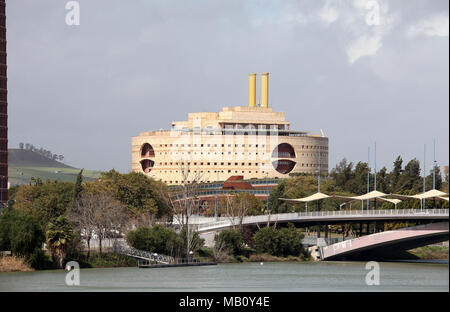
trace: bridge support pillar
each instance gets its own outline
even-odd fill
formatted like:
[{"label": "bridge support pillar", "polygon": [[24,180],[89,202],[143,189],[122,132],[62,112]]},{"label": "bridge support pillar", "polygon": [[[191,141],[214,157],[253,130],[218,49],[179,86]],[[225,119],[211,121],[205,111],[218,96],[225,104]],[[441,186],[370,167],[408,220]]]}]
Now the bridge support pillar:
[{"label": "bridge support pillar", "polygon": [[367,222],[366,229],[366,235],[369,235],[370,233],[370,222]]},{"label": "bridge support pillar", "polygon": [[377,231],[377,224],[375,220],[374,223],[374,228],[373,233],[376,233]]},{"label": "bridge support pillar", "polygon": [[321,228],[321,226],[319,222],[317,225],[317,238],[320,238],[321,236],[321,232],[320,234]]},{"label": "bridge support pillar", "polygon": [[363,229],[363,225],[361,221],[360,226],[359,233],[359,237],[363,236],[362,235]]},{"label": "bridge support pillar", "polygon": [[325,224],[325,238],[328,238],[328,224]]}]

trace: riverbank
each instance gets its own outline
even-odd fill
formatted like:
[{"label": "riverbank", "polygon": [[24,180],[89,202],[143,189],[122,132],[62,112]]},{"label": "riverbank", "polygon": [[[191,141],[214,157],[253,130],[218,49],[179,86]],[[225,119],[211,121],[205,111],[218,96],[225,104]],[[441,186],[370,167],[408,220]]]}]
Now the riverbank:
[{"label": "riverbank", "polygon": [[12,256],[0,256],[0,272],[24,272],[35,271],[28,264],[24,258]]},{"label": "riverbank", "polygon": [[83,253],[75,256],[70,257],[65,261],[76,261],[80,264],[80,268],[103,268],[126,267],[137,267],[137,260],[131,257],[121,254],[114,253],[110,252],[100,254],[99,252],[91,252],[89,258],[87,257],[87,253]]},{"label": "riverbank", "polygon": [[445,246],[426,246],[422,247],[410,250],[408,252],[419,259],[424,260],[448,260],[449,258],[449,247]]},{"label": "riverbank", "polygon": [[[80,268],[108,268],[131,267],[136,267],[138,263],[136,259],[125,255],[108,252],[100,254],[99,252],[91,252],[89,259],[87,257],[87,253],[83,253],[79,255],[68,257],[65,262],[76,261],[80,264]],[[229,256],[219,260],[212,258],[210,254],[203,249],[203,253],[202,262],[232,263],[289,262],[311,262],[312,258],[306,258],[298,256],[279,257],[268,254],[264,254],[248,253],[244,255]],[[406,260],[449,260],[449,247],[445,246],[426,246],[424,247],[416,248],[403,253],[399,255],[399,259]],[[4,256],[0,258],[0,272],[28,272],[34,270],[24,258],[12,256]],[[36,270],[42,270],[55,269],[52,265],[50,255],[46,254],[46,265]]]}]

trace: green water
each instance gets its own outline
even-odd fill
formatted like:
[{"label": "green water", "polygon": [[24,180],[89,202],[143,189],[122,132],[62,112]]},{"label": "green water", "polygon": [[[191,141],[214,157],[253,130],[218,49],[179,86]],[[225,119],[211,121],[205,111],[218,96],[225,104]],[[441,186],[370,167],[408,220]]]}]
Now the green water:
[{"label": "green water", "polygon": [[380,286],[369,286],[365,284],[366,275],[369,271],[365,269],[365,262],[308,262],[306,263],[263,263],[222,264],[215,266],[160,268],[145,269],[129,268],[80,269],[80,286],[66,286],[65,281],[66,272],[61,270],[14,273],[0,273],[0,291],[180,291],[184,292],[195,291],[203,292],[226,291],[247,291],[253,292],[269,291],[280,292],[305,291],[449,291],[449,270],[448,263],[406,263],[398,262],[380,263]]}]

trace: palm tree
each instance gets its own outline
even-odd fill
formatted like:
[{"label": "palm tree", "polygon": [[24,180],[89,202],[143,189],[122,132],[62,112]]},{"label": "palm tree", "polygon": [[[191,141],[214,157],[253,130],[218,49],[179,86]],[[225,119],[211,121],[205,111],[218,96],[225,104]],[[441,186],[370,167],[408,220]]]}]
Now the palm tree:
[{"label": "palm tree", "polygon": [[54,222],[49,223],[47,232],[46,233],[46,241],[47,247],[50,251],[52,255],[53,261],[57,264],[58,268],[63,268],[63,262],[66,256],[69,245],[73,238],[73,230],[71,225],[64,216],[60,216],[53,221]]}]

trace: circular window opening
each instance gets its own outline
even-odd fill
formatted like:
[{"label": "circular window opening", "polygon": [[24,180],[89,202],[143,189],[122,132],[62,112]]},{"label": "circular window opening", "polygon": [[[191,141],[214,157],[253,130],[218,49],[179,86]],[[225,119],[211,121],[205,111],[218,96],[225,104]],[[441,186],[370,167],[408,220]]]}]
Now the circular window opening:
[{"label": "circular window opening", "polygon": [[282,174],[286,174],[290,172],[294,169],[296,163],[294,161],[288,160],[277,160],[279,161],[274,161],[272,162],[274,169],[278,172]]},{"label": "circular window opening", "polygon": [[146,143],[142,146],[141,151],[141,157],[154,157],[155,155],[154,151],[152,147],[149,143]]},{"label": "circular window opening", "polygon": [[141,162],[142,171],[143,169],[144,173],[149,173],[154,165],[154,161],[147,159],[143,160]]},{"label": "circular window opening", "polygon": [[272,157],[275,158],[296,158],[294,149],[290,144],[286,143],[281,143],[273,150]]}]

